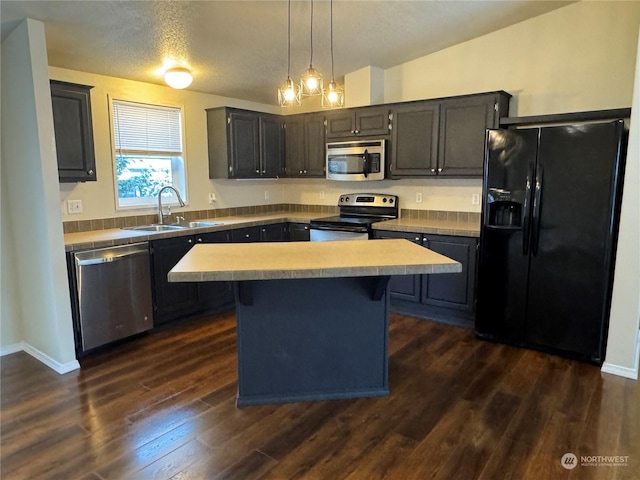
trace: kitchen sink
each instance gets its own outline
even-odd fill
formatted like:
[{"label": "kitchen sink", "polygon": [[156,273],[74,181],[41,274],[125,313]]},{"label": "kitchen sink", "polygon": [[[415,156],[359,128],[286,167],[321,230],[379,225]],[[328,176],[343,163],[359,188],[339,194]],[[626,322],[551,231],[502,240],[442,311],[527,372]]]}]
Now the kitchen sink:
[{"label": "kitchen sink", "polygon": [[187,227],[182,227],[175,225],[169,225],[154,224],[150,225],[146,225],[129,227],[123,227],[127,230],[144,231],[157,232],[166,231],[179,230]]},{"label": "kitchen sink", "polygon": [[176,223],[170,225],[180,228],[191,228],[208,227],[222,225],[222,222],[200,221],[186,221],[184,222]]}]

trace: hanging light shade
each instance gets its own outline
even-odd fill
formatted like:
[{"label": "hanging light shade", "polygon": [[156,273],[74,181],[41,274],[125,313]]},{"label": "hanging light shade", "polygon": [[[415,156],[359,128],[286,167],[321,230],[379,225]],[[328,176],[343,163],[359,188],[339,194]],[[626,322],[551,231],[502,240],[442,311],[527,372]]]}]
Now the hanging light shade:
[{"label": "hanging light shade", "polygon": [[313,19],[314,7],[313,0],[311,0],[310,38],[310,63],[309,68],[305,70],[301,76],[300,86],[303,96],[310,96],[321,95],[323,91],[323,86],[322,75],[313,66]]},{"label": "hanging light shade", "polygon": [[188,69],[180,67],[175,67],[167,70],[164,75],[164,79],[167,84],[171,87],[175,89],[183,89],[189,86],[192,82],[193,78],[191,73]]},{"label": "hanging light shade", "polygon": [[287,78],[278,90],[278,102],[281,107],[288,107],[296,105],[301,105],[301,96],[298,84],[294,83],[290,76],[291,41],[291,0],[289,0],[288,5],[288,49]]},{"label": "hanging light shade", "polygon": [[322,108],[340,108],[344,106],[344,89],[334,81],[334,61],[333,38],[333,0],[331,0],[330,5],[330,46],[331,60],[332,80],[322,92]]}]

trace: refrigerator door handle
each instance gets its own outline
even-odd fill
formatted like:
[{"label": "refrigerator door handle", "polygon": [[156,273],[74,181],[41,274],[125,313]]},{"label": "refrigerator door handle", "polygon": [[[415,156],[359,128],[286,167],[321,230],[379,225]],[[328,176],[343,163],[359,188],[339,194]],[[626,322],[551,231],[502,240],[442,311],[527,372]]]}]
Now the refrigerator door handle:
[{"label": "refrigerator door handle", "polygon": [[543,177],[543,169],[542,165],[538,165],[536,173],[535,187],[533,203],[532,231],[531,248],[533,256],[537,255],[539,242],[540,230],[541,201]]},{"label": "refrigerator door handle", "polygon": [[522,220],[523,230],[523,255],[528,255],[529,251],[530,237],[530,208],[532,188],[532,180],[534,173],[534,164],[530,162],[528,174],[526,179],[525,192],[523,206],[523,216]]}]

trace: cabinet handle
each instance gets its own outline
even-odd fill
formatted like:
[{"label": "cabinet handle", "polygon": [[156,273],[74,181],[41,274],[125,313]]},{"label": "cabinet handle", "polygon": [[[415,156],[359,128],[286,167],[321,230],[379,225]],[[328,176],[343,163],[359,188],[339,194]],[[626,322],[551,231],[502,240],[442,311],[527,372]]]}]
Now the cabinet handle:
[{"label": "cabinet handle", "polygon": [[203,243],[203,241],[201,237],[198,237],[196,241],[199,243]]},{"label": "cabinet handle", "polygon": [[429,169],[432,171],[430,172],[434,172],[437,171],[433,168]]},{"label": "cabinet handle", "polygon": [[359,134],[361,132],[359,130],[355,130],[354,132],[355,134]]},{"label": "cabinet handle", "polygon": [[262,174],[266,174],[266,170],[264,170],[263,169]]},{"label": "cabinet handle", "polygon": [[188,244],[192,244],[193,243],[193,239],[189,238],[187,241]]},{"label": "cabinet handle", "polygon": [[438,172],[442,172],[443,170],[443,168],[438,168]]},{"label": "cabinet handle", "polygon": [[304,170],[303,173],[306,174],[307,172],[307,170]]},{"label": "cabinet handle", "polygon": [[415,243],[420,243],[420,239],[421,240],[419,236],[418,236],[416,237],[415,238]]},{"label": "cabinet handle", "polygon": [[250,238],[250,234],[246,234],[245,236],[246,238]]},{"label": "cabinet handle", "polygon": [[299,174],[302,174],[304,172],[301,170],[300,169]]},{"label": "cabinet handle", "polygon": [[88,176],[89,175],[93,175],[94,174],[94,170],[91,169],[87,171]]},{"label": "cabinet handle", "polygon": [[255,169],[255,173],[259,173],[261,172],[257,169],[256,171]]},{"label": "cabinet handle", "polygon": [[309,226],[305,226],[304,229],[305,230],[309,230]]}]

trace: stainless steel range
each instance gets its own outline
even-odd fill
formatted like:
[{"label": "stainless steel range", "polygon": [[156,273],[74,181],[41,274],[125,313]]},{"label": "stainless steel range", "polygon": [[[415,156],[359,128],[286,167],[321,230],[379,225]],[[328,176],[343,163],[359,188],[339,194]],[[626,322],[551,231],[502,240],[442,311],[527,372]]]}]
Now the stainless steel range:
[{"label": "stainless steel range", "polygon": [[340,194],[338,205],[340,214],[335,216],[312,219],[310,223],[310,241],[356,240],[372,238],[372,223],[399,218],[398,197],[394,195],[367,193]]}]

